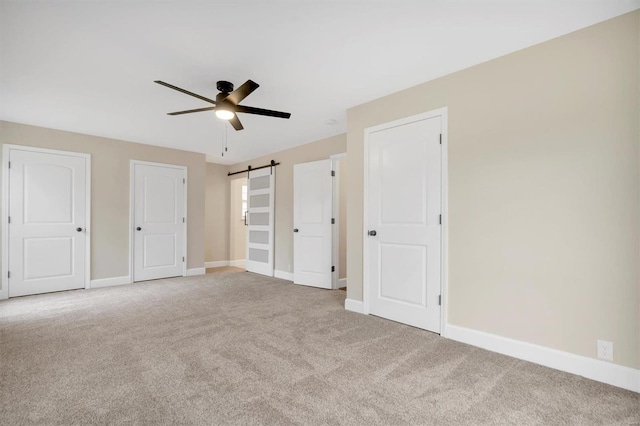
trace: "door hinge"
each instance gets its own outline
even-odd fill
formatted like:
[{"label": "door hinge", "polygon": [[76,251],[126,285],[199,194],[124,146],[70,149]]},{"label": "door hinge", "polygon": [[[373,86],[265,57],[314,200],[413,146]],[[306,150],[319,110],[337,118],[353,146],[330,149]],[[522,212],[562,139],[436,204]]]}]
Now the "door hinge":
[{"label": "door hinge", "polygon": [[186,180],[187,179],[183,178],[183,184],[186,184]]},{"label": "door hinge", "polygon": [[442,144],[442,134],[440,134],[439,137],[439,143]]},{"label": "door hinge", "polygon": [[439,223],[441,226],[442,222],[442,215],[439,215]]},{"label": "door hinge", "polygon": [[12,217],[8,216],[8,223],[11,223],[11,218]]},{"label": "door hinge", "polygon": [[185,261],[185,257],[182,257],[183,264]]},{"label": "door hinge", "polygon": [[185,218],[183,216],[183,223],[185,223]]},{"label": "door hinge", "polygon": [[11,167],[11,163],[9,160],[8,165],[9,170]]},{"label": "door hinge", "polygon": [[332,218],[331,220],[331,224],[335,224],[335,218]]},{"label": "door hinge", "polygon": [[335,177],[335,172],[333,169],[331,172],[331,176],[334,177]]},{"label": "door hinge", "polygon": [[8,278],[12,277],[11,276],[10,271],[8,271]]},{"label": "door hinge", "polygon": [[441,303],[442,301],[442,297],[440,294],[438,300],[438,305],[439,305],[443,304]]},{"label": "door hinge", "polygon": [[335,272],[335,266],[332,266],[331,268],[331,272]]}]

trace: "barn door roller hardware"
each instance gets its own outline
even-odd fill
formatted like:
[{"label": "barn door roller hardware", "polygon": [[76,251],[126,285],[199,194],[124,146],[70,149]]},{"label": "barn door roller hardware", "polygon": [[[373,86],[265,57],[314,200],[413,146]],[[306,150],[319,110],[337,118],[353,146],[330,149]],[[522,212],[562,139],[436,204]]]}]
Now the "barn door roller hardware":
[{"label": "barn door roller hardware", "polygon": [[270,167],[274,167],[280,164],[281,163],[276,162],[273,160],[271,160],[270,164],[257,167],[251,167],[250,164],[246,170],[244,170],[233,172],[228,172],[228,176],[234,175],[247,172],[247,173],[253,170],[256,170],[265,168]]}]

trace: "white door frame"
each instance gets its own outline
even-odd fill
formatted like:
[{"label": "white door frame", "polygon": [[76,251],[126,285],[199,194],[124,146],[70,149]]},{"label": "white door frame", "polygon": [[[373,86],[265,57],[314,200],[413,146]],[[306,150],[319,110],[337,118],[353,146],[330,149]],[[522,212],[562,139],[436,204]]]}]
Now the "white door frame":
[{"label": "white door frame", "polygon": [[9,226],[8,222],[9,210],[9,158],[11,150],[17,150],[69,156],[83,158],[86,160],[85,176],[85,190],[86,202],[85,211],[86,216],[85,261],[85,289],[91,288],[91,187],[91,154],[49,149],[27,146],[11,144],[4,144],[2,151],[2,208],[1,212],[2,228],[2,239],[1,243],[2,251],[2,289],[0,289],[0,300],[4,299],[8,299],[9,291],[9,282],[8,278],[9,264]]},{"label": "white door frame", "polygon": [[333,181],[332,208],[332,216],[335,220],[335,224],[332,230],[332,264],[335,265],[335,270],[332,275],[332,289],[336,289],[340,288],[340,282],[339,273],[340,267],[339,258],[340,242],[339,244],[340,235],[339,231],[340,227],[340,208],[339,204],[340,194],[340,180],[341,172],[339,168],[339,160],[345,159],[348,153],[344,152],[343,153],[335,154],[330,156],[332,163],[332,169],[335,173],[335,177]]},{"label": "white door frame", "polygon": [[134,281],[134,234],[133,230],[135,226],[135,165],[141,165],[156,166],[183,170],[185,182],[184,185],[184,214],[185,220],[184,225],[184,236],[183,240],[185,259],[183,263],[183,276],[187,276],[188,252],[188,248],[187,244],[188,238],[187,234],[188,228],[188,214],[187,209],[188,191],[188,167],[184,166],[169,164],[136,160],[130,160],[130,207],[129,230],[129,279],[132,284]]},{"label": "white door frame", "polygon": [[369,244],[370,240],[367,235],[369,216],[368,210],[369,200],[369,141],[371,133],[431,118],[441,117],[442,135],[441,164],[441,201],[442,215],[441,238],[441,310],[440,335],[445,328],[447,316],[448,299],[447,295],[448,283],[448,176],[447,164],[448,152],[448,107],[443,107],[438,109],[366,128],[364,132],[364,157],[363,202],[363,313],[369,315],[368,297],[370,284],[369,275]]}]

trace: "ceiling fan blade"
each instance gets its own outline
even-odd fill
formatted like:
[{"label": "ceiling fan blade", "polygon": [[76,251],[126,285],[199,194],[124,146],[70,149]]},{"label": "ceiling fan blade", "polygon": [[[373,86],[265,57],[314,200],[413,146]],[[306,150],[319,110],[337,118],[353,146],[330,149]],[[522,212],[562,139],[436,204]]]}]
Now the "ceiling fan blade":
[{"label": "ceiling fan blade", "polygon": [[216,109],[216,107],[205,107],[207,108],[203,108],[188,110],[175,112],[167,113],[167,115],[173,115],[171,116],[184,114],[191,113],[207,111],[211,111]]},{"label": "ceiling fan blade", "polygon": [[236,131],[243,130],[244,127],[243,126],[238,117],[234,114],[233,118],[230,119],[229,122],[234,128]]},{"label": "ceiling fan blade", "polygon": [[228,95],[225,99],[231,101],[235,106],[241,101],[248,96],[260,86],[252,80],[247,80],[247,81],[235,90]]},{"label": "ceiling fan blade", "polygon": [[153,81],[156,83],[172,89],[183,93],[197,98],[215,105],[216,101],[213,100],[194,93],[170,84],[157,80],[159,81]]},{"label": "ceiling fan blade", "polygon": [[291,113],[277,111],[264,109],[240,105],[235,106],[235,112],[245,113],[259,115],[274,117],[289,119],[291,115]]}]

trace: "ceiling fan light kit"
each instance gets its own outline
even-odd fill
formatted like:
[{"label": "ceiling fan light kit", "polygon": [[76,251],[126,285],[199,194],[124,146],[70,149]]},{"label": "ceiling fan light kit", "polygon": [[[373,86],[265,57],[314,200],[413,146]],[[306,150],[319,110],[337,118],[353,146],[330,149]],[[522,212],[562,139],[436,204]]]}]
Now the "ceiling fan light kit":
[{"label": "ceiling fan light kit", "polygon": [[218,108],[215,111],[215,115],[219,118],[223,120],[229,120],[233,118],[235,114],[232,111],[224,109]]},{"label": "ceiling fan light kit", "polygon": [[190,113],[209,111],[215,111],[215,114],[218,118],[229,121],[236,131],[242,130],[244,128],[236,113],[243,113],[273,117],[289,119],[291,115],[290,113],[264,109],[241,105],[238,104],[260,86],[251,80],[248,80],[235,90],[233,83],[226,81],[218,81],[216,85],[219,92],[216,96],[216,101],[194,93],[162,81],[158,80],[154,82],[156,83],[207,102],[215,106],[168,113],[168,115],[180,115]]}]

